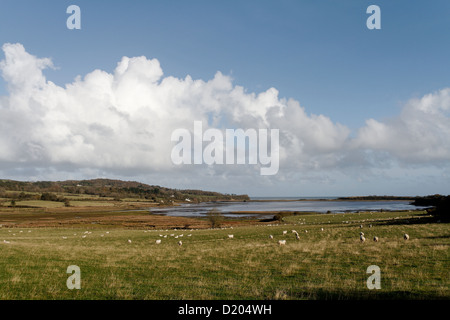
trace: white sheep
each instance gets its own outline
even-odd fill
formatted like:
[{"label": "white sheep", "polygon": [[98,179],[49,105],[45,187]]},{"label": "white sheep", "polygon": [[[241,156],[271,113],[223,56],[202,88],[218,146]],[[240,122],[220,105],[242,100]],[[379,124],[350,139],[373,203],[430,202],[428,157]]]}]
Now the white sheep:
[{"label": "white sheep", "polygon": [[299,234],[297,233],[295,233],[296,239],[299,240],[300,240]]},{"label": "white sheep", "polygon": [[228,235],[228,238],[234,238],[234,236],[235,235],[232,234]]},{"label": "white sheep", "polygon": [[378,242],[379,238],[376,236],[374,236],[373,240],[374,242]]},{"label": "white sheep", "polygon": [[181,246],[182,246],[182,241],[180,241],[182,240],[178,241],[178,245]]},{"label": "white sheep", "polygon": [[366,239],[365,238],[363,235],[360,235],[360,240],[361,242],[365,242]]},{"label": "white sheep", "polygon": [[281,233],[284,235],[288,234],[287,233],[287,230],[285,230]]},{"label": "white sheep", "polygon": [[269,238],[272,239],[273,239],[273,235],[269,235]]},{"label": "white sheep", "polygon": [[156,244],[160,244],[161,242],[161,240],[159,239],[155,241]]},{"label": "white sheep", "polygon": [[408,240],[409,239],[409,235],[405,233],[403,237],[404,237],[404,240]]},{"label": "white sheep", "polygon": [[278,243],[280,245],[285,245],[286,244],[286,240],[279,240]]},{"label": "white sheep", "polygon": [[129,239],[128,238],[128,243],[132,243],[133,242]]},{"label": "white sheep", "polygon": [[324,231],[324,228],[322,226],[321,231]]}]

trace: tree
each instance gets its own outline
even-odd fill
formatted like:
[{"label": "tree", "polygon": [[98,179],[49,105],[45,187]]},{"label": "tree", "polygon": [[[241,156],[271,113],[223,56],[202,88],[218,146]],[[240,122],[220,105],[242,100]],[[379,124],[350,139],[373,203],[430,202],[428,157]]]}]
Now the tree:
[{"label": "tree", "polygon": [[207,212],[207,219],[210,223],[212,228],[217,228],[221,226],[223,219],[224,219],[222,214],[215,208]]},{"label": "tree", "polygon": [[436,206],[432,208],[427,210],[428,212],[436,218],[442,221],[443,222],[449,222],[450,220],[450,196],[442,196],[437,199],[436,199],[434,203],[432,203]]},{"label": "tree", "polygon": [[70,200],[66,198],[65,197],[64,202],[65,207],[70,207],[71,205],[70,204]]}]

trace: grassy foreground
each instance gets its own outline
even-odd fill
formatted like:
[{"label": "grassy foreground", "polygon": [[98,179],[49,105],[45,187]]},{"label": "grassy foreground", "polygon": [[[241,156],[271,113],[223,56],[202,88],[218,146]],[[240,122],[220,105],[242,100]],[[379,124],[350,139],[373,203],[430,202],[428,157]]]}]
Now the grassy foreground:
[{"label": "grassy foreground", "polygon": [[[182,230],[133,230],[122,228],[110,229],[96,225],[79,227],[45,228],[0,228],[0,299],[241,299],[450,299],[449,258],[450,234],[449,224],[432,222],[424,212],[379,212],[375,213],[313,214],[288,216],[279,224],[237,227],[224,229]],[[68,290],[66,268],[75,264],[81,269],[81,289]],[[381,271],[381,289],[368,290],[366,283],[369,276],[366,272],[369,265],[378,265]],[[366,242],[360,243],[359,232],[365,232]],[[276,244],[279,239],[286,239],[286,246]],[[291,233],[294,229],[300,234],[300,241]],[[410,240],[403,240],[403,233],[409,233]],[[371,241],[374,236],[379,238],[378,242]],[[158,239],[162,240],[160,244],[154,243]],[[176,244],[181,240],[182,246]]]}]

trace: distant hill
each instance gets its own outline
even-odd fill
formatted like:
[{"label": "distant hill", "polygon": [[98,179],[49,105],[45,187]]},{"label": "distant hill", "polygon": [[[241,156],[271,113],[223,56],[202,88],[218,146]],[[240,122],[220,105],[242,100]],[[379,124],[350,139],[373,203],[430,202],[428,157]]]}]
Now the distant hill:
[{"label": "distant hill", "polygon": [[164,187],[157,185],[150,185],[134,181],[127,181],[108,179],[75,180],[57,181],[44,181],[28,182],[2,179],[0,182],[0,197],[6,197],[11,198],[15,196],[20,196],[25,197],[27,193],[62,193],[94,195],[102,197],[112,197],[117,199],[128,198],[146,199],[151,200],[167,199],[183,201],[187,200],[194,202],[229,200],[249,200],[248,195],[225,194],[216,192],[199,190],[183,190]]},{"label": "distant hill", "polygon": [[339,197],[338,200],[408,200],[413,201],[420,197],[400,196],[384,196],[370,195],[368,196],[357,196],[343,197]]}]

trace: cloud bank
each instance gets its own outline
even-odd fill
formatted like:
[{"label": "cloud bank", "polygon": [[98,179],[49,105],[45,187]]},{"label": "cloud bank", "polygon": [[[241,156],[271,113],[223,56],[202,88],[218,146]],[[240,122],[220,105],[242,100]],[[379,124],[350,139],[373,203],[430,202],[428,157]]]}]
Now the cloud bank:
[{"label": "cloud bank", "polygon": [[177,166],[172,163],[170,156],[175,143],[170,141],[173,130],[184,128],[192,131],[194,121],[202,121],[204,129],[215,128],[222,130],[229,128],[280,129],[280,172],[271,179],[288,179],[294,174],[333,171],[351,172],[357,169],[371,170],[390,166],[393,162],[403,165],[426,166],[435,165],[448,167],[450,160],[450,88],[429,94],[419,99],[410,100],[396,117],[383,121],[367,119],[365,126],[353,133],[345,125],[334,122],[325,115],[309,114],[297,100],[280,98],[275,87],[259,93],[248,92],[245,88],[233,84],[232,78],[219,72],[210,80],[192,79],[189,75],[182,79],[164,75],[158,60],[144,57],[123,57],[112,73],[101,70],[95,70],[62,87],[46,79],[43,70],[54,67],[50,59],[36,57],[27,52],[22,44],[3,44],[4,58],[0,63],[0,69],[9,93],[0,98],[0,171],[5,175],[22,172],[24,176],[40,170],[42,176],[58,170],[78,172],[81,176],[100,171],[113,176],[128,176],[150,175],[154,173],[181,176],[185,173],[201,179],[210,177],[226,179],[231,176],[252,177],[259,174],[259,167],[254,165],[199,165]]}]

